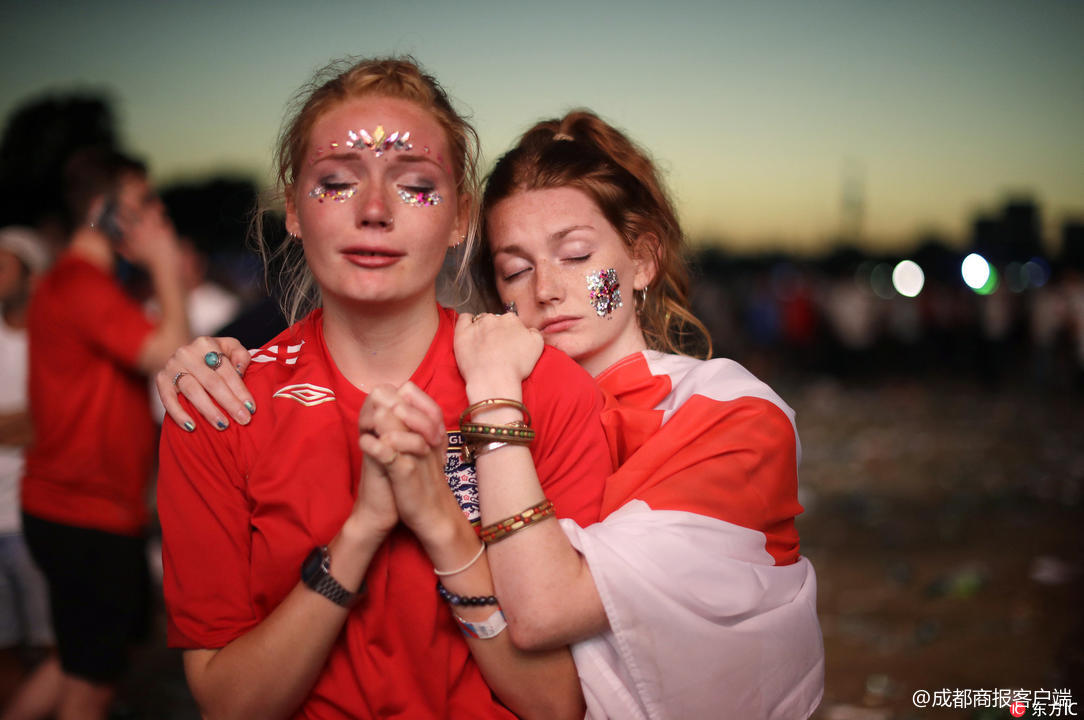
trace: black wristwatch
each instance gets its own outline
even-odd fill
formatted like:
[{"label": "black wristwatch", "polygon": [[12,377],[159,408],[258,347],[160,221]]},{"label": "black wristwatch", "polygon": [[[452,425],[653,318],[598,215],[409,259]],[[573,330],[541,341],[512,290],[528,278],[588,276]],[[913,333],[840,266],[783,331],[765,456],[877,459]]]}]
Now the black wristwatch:
[{"label": "black wristwatch", "polygon": [[329,599],[342,607],[349,608],[355,604],[361,596],[365,586],[364,579],[358,592],[352,592],[346,589],[330,575],[330,555],[327,545],[314,548],[302,563],[301,570],[301,579],[306,586]]}]

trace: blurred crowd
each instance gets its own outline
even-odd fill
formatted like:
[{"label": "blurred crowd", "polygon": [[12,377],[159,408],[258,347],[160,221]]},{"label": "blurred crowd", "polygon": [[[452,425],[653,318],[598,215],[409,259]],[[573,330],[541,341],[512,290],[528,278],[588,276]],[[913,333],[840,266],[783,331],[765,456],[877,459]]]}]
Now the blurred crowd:
[{"label": "blurred crowd", "polygon": [[867,257],[855,251],[838,251],[821,262],[789,258],[733,259],[708,249],[699,256],[694,305],[714,336],[716,354],[734,357],[766,377],[827,375],[857,381],[901,377],[947,376],[977,382],[989,389],[1008,386],[1060,391],[1084,391],[1084,278],[1079,264],[1036,256],[1022,263],[1006,263],[1001,273],[978,290],[969,287],[959,270],[969,253],[940,248],[935,261],[927,261],[918,286],[896,288],[892,276],[902,260]]}]

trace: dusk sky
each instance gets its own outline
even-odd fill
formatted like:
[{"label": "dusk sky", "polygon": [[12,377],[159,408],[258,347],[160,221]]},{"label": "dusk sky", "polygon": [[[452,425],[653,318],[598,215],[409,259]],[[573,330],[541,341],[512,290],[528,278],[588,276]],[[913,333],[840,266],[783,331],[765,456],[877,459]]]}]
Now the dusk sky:
[{"label": "dusk sky", "polygon": [[977,0],[730,2],[455,2],[148,2],[124,1],[19,3],[3,0],[0,10],[0,115],[46,92],[105,91],[113,99],[127,149],[147,159],[158,182],[195,179],[223,170],[267,182],[272,145],[287,101],[316,68],[339,56],[410,53],[438,78],[477,124],[487,167],[531,122],[580,106],[590,107],[650,149],[664,170],[690,237],[723,239],[733,249],[821,250],[840,227],[843,184],[862,187],[865,234],[873,248],[908,248],[918,231],[937,230],[962,243],[974,212],[997,209],[1008,195],[1026,193],[1042,203],[1048,238],[1068,218],[1084,219],[1084,3],[1079,0]]}]

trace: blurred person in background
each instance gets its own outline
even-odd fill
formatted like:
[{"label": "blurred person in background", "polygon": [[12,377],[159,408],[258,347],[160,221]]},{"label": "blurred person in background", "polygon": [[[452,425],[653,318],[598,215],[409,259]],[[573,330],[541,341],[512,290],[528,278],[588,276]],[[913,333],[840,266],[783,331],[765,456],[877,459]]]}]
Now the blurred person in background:
[{"label": "blurred person in background", "polygon": [[[155,430],[147,394],[146,375],[160,368],[173,350],[188,338],[180,249],[176,234],[140,163],[113,151],[93,148],[77,152],[66,165],[64,187],[70,241],[52,269],[42,279],[29,306],[29,395],[34,438],[28,449],[22,487],[23,528],[32,554],[48,580],[51,610],[62,670],[57,719],[106,718],[113,701],[117,682],[125,667],[130,643],[143,637],[148,629],[150,598],[144,535],[148,519],[146,492],[153,465]],[[115,275],[124,262],[147,270],[161,314],[157,325],[148,319],[139,303],[124,293]]]},{"label": "blurred person in background", "polygon": [[[0,363],[0,645],[4,650],[3,672],[14,681],[23,680],[13,697],[5,697],[3,720],[46,717],[55,707],[60,679],[60,667],[53,646],[46,581],[31,558],[23,536],[19,505],[19,492],[24,450],[33,435],[27,407],[27,309],[32,291],[51,260],[45,241],[30,228],[12,226],[0,229]],[[31,667],[32,671],[23,678],[23,669]]]}]

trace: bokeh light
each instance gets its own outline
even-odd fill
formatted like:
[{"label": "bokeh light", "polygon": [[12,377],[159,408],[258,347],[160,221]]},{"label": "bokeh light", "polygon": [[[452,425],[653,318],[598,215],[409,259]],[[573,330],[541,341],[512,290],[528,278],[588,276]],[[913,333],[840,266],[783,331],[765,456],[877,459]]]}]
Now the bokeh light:
[{"label": "bokeh light", "polygon": [[891,266],[886,263],[878,263],[873,269],[870,276],[870,281],[872,289],[877,296],[883,299],[890,299],[894,297],[895,291],[893,286],[892,271]]},{"label": "bokeh light", "polygon": [[892,282],[895,289],[899,294],[909,298],[917,297],[923,289],[925,281],[925,274],[919,265],[911,260],[903,260],[896,265],[892,273]]},{"label": "bokeh light", "polygon": [[1048,282],[1050,275],[1050,268],[1048,263],[1042,258],[1035,257],[1024,264],[1023,269],[1026,275],[1029,285],[1036,288],[1041,288]]},{"label": "bokeh light", "polygon": [[966,285],[977,292],[978,292],[988,283],[993,273],[993,269],[986,259],[976,253],[972,253],[965,257],[961,264],[961,275]]}]

